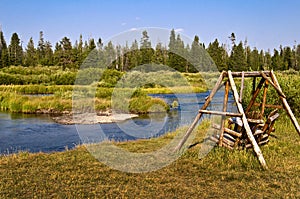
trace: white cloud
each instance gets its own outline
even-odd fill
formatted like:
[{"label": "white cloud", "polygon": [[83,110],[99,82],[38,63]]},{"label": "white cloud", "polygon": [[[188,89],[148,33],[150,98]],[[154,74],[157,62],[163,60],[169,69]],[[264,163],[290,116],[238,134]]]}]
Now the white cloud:
[{"label": "white cloud", "polygon": [[138,29],[136,28],[131,28],[130,31],[134,31]]},{"label": "white cloud", "polygon": [[135,17],[136,20],[140,20],[140,17]]},{"label": "white cloud", "polygon": [[181,33],[179,32],[184,32],[184,29],[182,28],[178,28],[174,30],[176,32]]},{"label": "white cloud", "polygon": [[128,23],[124,22],[120,24],[122,25],[120,26],[124,26]]}]

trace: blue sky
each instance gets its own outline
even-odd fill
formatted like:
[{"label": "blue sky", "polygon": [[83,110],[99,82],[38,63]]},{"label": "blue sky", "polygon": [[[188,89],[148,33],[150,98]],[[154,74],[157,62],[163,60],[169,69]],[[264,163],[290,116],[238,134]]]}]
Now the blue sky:
[{"label": "blue sky", "polygon": [[195,0],[140,0],[136,1],[130,0],[125,1],[117,0],[44,0],[0,0],[0,22],[8,44],[13,32],[17,32],[26,45],[31,35],[37,44],[40,29],[44,32],[44,38],[54,44],[65,36],[70,37],[73,43],[82,34],[85,40],[90,37],[98,38],[100,37],[105,40],[116,34],[133,28],[146,27],[158,27],[171,29],[172,28],[179,30],[184,34],[190,37],[199,36],[201,41],[207,44],[217,38],[223,43],[230,43],[228,37],[233,32],[235,33],[238,41],[248,39],[248,44],[252,47],[265,50],[269,49],[278,48],[281,43],[284,46],[293,46],[295,41],[300,44],[300,14],[299,9],[300,5],[300,1],[294,0]]}]

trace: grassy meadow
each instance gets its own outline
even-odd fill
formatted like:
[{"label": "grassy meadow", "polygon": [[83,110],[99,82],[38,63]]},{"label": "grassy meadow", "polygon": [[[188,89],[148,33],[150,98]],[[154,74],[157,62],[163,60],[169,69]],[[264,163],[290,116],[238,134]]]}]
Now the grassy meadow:
[{"label": "grassy meadow", "polygon": [[104,70],[96,68],[89,68],[78,71],[70,70],[62,70],[62,68],[54,66],[50,67],[20,67],[10,66],[12,67],[0,69],[0,111],[6,111],[20,113],[68,113],[72,111],[72,98],[75,90],[75,96],[90,98],[94,98],[95,102],[94,106],[96,111],[105,111],[112,108],[112,102],[111,98],[114,93],[132,93],[132,96],[128,96],[124,98],[129,104],[129,111],[133,113],[144,113],[148,112],[149,108],[156,104],[162,106],[167,112],[170,108],[163,100],[150,98],[146,94],[165,93],[174,93],[203,92],[207,91],[207,87],[201,75],[189,73],[179,73],[171,71],[163,71],[149,72],[133,71],[127,74],[114,70]]},{"label": "grassy meadow", "polygon": [[[217,147],[213,148],[208,155],[199,160],[198,156],[209,122],[203,122],[195,131],[195,139],[191,142],[195,145],[188,149],[178,160],[163,168],[152,172],[135,174],[122,172],[112,169],[94,158],[84,146],[78,146],[74,149],[62,152],[46,153],[35,153],[21,152],[14,154],[0,156],[0,198],[300,198],[300,138],[286,114],[282,111],[280,117],[275,124],[275,131],[268,144],[261,148],[269,169],[263,171],[252,150],[232,151]],[[49,68],[34,70],[30,68],[18,71],[15,66],[8,69],[0,69],[0,81],[6,81],[6,77],[11,76],[9,82],[21,78],[20,85],[14,85],[1,83],[0,90],[0,107],[2,111],[34,113],[40,110],[51,110],[55,112],[71,111],[72,105],[72,97],[74,86],[70,83],[57,84],[52,76],[61,77],[60,82],[67,82],[72,80],[69,75],[63,76],[64,72],[58,68]],[[158,99],[152,99],[146,95],[150,93],[160,93],[183,92],[188,90],[184,84],[174,85],[170,77],[165,79],[169,87],[150,83],[133,93],[130,99],[126,99],[129,103],[131,111],[136,113],[147,112],[154,104],[158,104],[167,109],[169,108]],[[109,71],[107,75],[98,82],[89,82],[96,88],[96,92],[91,95],[89,85],[81,85],[79,95],[90,95],[95,98],[96,110],[105,110],[111,108],[111,95],[117,88],[117,93],[122,93],[134,88],[131,84],[121,87],[114,88],[118,78],[110,79],[109,74],[113,73],[117,78],[121,73]],[[298,90],[300,82],[300,78],[297,72],[289,71],[276,74],[283,90],[295,114],[299,118],[300,95]],[[112,142],[113,144],[131,152],[140,153],[155,151],[171,141],[181,129],[158,138],[125,142]],[[211,78],[210,83],[214,82],[219,75],[206,73],[202,77],[198,74],[181,74],[193,87],[196,92],[206,91],[208,87],[203,79]],[[270,103],[277,103],[278,99],[270,90]],[[244,95],[245,100],[250,91],[246,89]],[[45,77],[38,83],[34,83],[41,78],[45,72]],[[146,76],[147,82],[153,76]],[[251,82],[246,82],[247,86],[251,87]],[[70,75],[77,72],[70,70]],[[115,105],[122,108],[122,103]],[[133,73],[132,78],[138,73]],[[177,73],[174,77],[178,77]]]},{"label": "grassy meadow", "polygon": [[[40,153],[33,154],[25,152],[0,157],[0,198],[299,198],[300,174],[300,139],[286,115],[282,115],[276,126],[275,137],[271,137],[269,144],[262,147],[262,151],[270,170],[262,170],[252,151],[230,151],[223,148],[216,147],[206,156],[199,161],[198,154],[201,143],[189,149],[176,161],[166,167],[153,172],[136,174],[126,173],[112,169],[97,160],[82,146],[63,152],[46,154]],[[158,138],[119,143],[114,144],[132,152],[143,153],[153,151],[170,141],[177,132],[173,132]],[[196,131],[196,137],[193,143],[202,142],[208,123],[204,123]]]}]

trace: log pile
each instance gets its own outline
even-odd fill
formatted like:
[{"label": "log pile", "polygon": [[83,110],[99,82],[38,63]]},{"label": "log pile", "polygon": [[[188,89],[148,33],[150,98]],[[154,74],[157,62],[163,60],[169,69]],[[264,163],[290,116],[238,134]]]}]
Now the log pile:
[{"label": "log pile", "polygon": [[[210,93],[202,107],[188,130],[175,149],[176,150],[180,150],[194,129],[203,114],[219,115],[223,117],[220,124],[214,124],[211,126],[219,132],[209,138],[217,143],[221,147],[225,147],[229,149],[237,149],[252,148],[263,168],[268,169],[259,146],[269,143],[269,135],[274,131],[274,123],[279,116],[278,109],[284,108],[289,116],[299,135],[300,135],[300,128],[296,119],[287,102],[285,94],[283,93],[279,84],[273,71],[234,72],[228,71],[223,71],[220,75],[215,86]],[[224,85],[225,87],[224,99],[222,111],[216,111],[206,110],[218,90],[222,88]],[[244,86],[244,78],[253,78],[252,96],[248,105],[245,110],[242,105],[242,101]],[[270,85],[275,89],[281,99],[282,105],[266,104],[267,98],[267,92]],[[229,91],[231,89],[238,111],[237,113],[228,112],[227,109]],[[233,78],[241,78],[241,86],[239,94]],[[269,115],[265,115],[265,108],[270,108],[274,110]],[[259,94],[262,90],[262,102],[256,102]],[[257,78],[261,79],[256,87],[256,82]],[[253,111],[253,107],[259,108],[259,111]]]}]

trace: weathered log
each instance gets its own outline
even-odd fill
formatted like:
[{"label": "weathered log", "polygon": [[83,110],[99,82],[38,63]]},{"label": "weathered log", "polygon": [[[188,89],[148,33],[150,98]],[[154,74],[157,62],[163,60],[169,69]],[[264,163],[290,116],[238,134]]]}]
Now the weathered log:
[{"label": "weathered log", "polygon": [[[259,71],[245,71],[244,73],[244,77],[261,77],[261,72]],[[231,72],[232,76],[235,77],[242,77],[242,73],[244,72]],[[262,71],[265,75],[270,76],[270,71]],[[226,71],[224,75],[226,76],[228,75],[228,71],[227,73]]]},{"label": "weathered log", "polygon": [[237,140],[229,134],[228,133],[224,133],[224,139],[225,137],[231,141],[235,142]]},{"label": "weathered log", "polygon": [[225,116],[236,117],[240,117],[243,116],[239,113],[225,112],[217,111],[203,110],[199,110],[199,113],[207,114],[218,115]]},{"label": "weathered log", "polygon": [[232,147],[234,146],[234,142],[225,137],[224,136],[222,141],[224,141],[221,143],[224,143]]},{"label": "weathered log", "polygon": [[262,78],[259,83],[252,97],[246,110],[245,113],[248,113],[250,110],[255,101],[255,100],[257,97],[259,93],[259,92],[263,85],[265,81],[265,80],[266,79]]},{"label": "weathered log", "polygon": [[228,71],[228,76],[233,93],[235,101],[237,105],[238,110],[242,115],[242,119],[247,136],[249,140],[253,146],[254,151],[260,163],[264,169],[267,169],[267,166],[265,160],[259,147],[252,133],[249,125],[244,111],[242,105],[238,100],[239,98],[236,87],[231,71]]},{"label": "weathered log", "polygon": [[268,143],[269,141],[269,139],[265,139],[267,140],[260,141],[259,144],[260,145],[264,145]]},{"label": "weathered log", "polygon": [[[229,81],[227,80],[225,84],[224,102],[223,103],[223,113],[227,111],[228,98],[229,92]],[[222,146],[223,138],[224,129],[225,123],[225,115],[222,115],[222,119],[221,124],[220,133],[219,146]]]},{"label": "weathered log", "polygon": [[242,103],[243,94],[244,84],[244,70],[242,73],[242,77],[241,84],[240,93],[239,102]]},{"label": "weathered log", "polygon": [[209,139],[214,142],[217,143],[219,142],[219,139],[213,136],[210,136]]},{"label": "weathered log", "polygon": [[[275,108],[279,109],[284,108],[280,105],[277,105],[265,104],[265,108]],[[262,103],[254,103],[253,106],[261,107],[262,105]]]},{"label": "weathered log", "polygon": [[225,128],[224,131],[229,134],[236,137],[240,138],[242,135],[242,134],[227,128]]},{"label": "weathered log", "polygon": [[[285,97],[281,96],[280,97],[284,107],[288,114],[290,118],[291,119],[294,126],[300,137],[300,127],[297,120],[294,115]],[[274,83],[278,88],[278,89],[282,91],[280,86],[275,75],[273,71],[271,71],[271,77]]]},{"label": "weathered log", "polygon": [[278,85],[274,83],[262,72],[261,73],[261,74],[265,80],[266,78],[267,82],[268,80],[269,82],[275,89],[279,95],[280,96],[284,97],[285,99],[286,97],[284,93],[283,93],[281,89],[280,90],[278,86],[279,84]]},{"label": "weathered log", "polygon": [[261,109],[261,115],[264,116],[265,107],[267,94],[268,86],[269,81],[267,80],[265,83],[264,89],[263,92],[263,97]]},{"label": "weathered log", "polygon": [[234,148],[226,143],[224,141],[222,145],[222,146],[228,149],[233,150]]},{"label": "weathered log", "polygon": [[264,123],[264,120],[260,119],[257,119],[247,118],[247,121],[250,123],[256,124],[260,124]]},{"label": "weathered log", "polygon": [[265,132],[259,129],[257,130],[253,133],[254,136],[259,135],[264,133]]},{"label": "weathered log", "polygon": [[[224,129],[224,133],[225,132],[233,136],[240,138],[242,135],[242,134],[230,129],[225,127]],[[212,128],[219,130],[221,129],[221,126],[217,124],[212,124]]]},{"label": "weathered log", "polygon": [[[182,139],[180,140],[179,144],[175,147],[174,151],[180,150],[181,148],[184,144],[190,135],[200,119],[203,113],[199,112],[195,118],[193,122]],[[212,90],[209,96],[200,110],[202,110],[206,109],[209,105],[212,99],[216,93],[219,86],[221,84],[224,77],[224,72],[222,72],[219,77],[216,83],[216,84]]]}]

